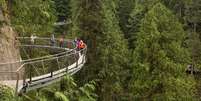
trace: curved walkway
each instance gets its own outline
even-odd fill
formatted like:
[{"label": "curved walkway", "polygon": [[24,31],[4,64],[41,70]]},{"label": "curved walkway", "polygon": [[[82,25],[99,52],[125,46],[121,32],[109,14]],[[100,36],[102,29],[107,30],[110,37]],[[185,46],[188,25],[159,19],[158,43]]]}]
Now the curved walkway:
[{"label": "curved walkway", "polygon": [[[9,86],[14,89],[15,89],[17,93],[22,92],[24,92],[49,85],[60,80],[61,78],[67,74],[73,75],[77,72],[82,68],[86,61],[86,57],[87,47],[84,47],[86,48],[80,50],[76,49],[75,45],[74,45],[73,41],[69,40],[64,40],[64,45],[63,47],[59,47],[59,42],[57,38],[55,44],[56,45],[51,45],[50,42],[50,38],[44,38],[38,37],[34,39],[34,43],[32,42],[31,44],[31,40],[30,37],[18,37],[18,41],[19,39],[21,43],[22,44],[18,45],[27,57],[28,58],[30,58],[30,54],[28,54],[25,50],[25,48],[27,48],[31,51],[36,48],[52,50],[55,54],[29,59],[14,62],[6,63],[0,63],[0,68],[7,68],[4,70],[0,71],[0,83]],[[17,69],[13,69],[13,67],[17,67]]]}]

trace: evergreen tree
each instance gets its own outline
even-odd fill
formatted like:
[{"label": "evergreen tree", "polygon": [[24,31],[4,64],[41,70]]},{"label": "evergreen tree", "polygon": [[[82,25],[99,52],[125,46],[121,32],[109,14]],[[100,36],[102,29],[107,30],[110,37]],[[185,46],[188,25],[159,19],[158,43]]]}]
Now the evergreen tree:
[{"label": "evergreen tree", "polygon": [[161,0],[166,6],[172,10],[179,19],[180,21],[184,21],[185,12],[186,8],[192,1],[193,0]]},{"label": "evergreen tree", "polygon": [[70,16],[71,12],[70,11],[70,4],[69,6],[70,0],[52,0],[55,2],[56,14],[58,18],[58,21],[62,21],[67,20]]},{"label": "evergreen tree", "polygon": [[12,23],[16,30],[21,33],[25,33],[27,35],[34,34],[32,33],[41,34],[47,34],[47,32],[52,32],[53,30],[53,25],[56,21],[56,17],[55,12],[54,2],[51,0],[36,0],[32,1],[28,0],[15,0],[13,1],[12,12]]},{"label": "evergreen tree", "polygon": [[149,9],[153,7],[152,6],[159,2],[161,0],[142,0],[144,1],[138,0],[132,0],[134,1],[129,3],[133,3],[133,7],[129,14],[127,26],[126,25],[127,29],[127,33],[126,31],[127,34],[126,37],[128,40],[129,44],[129,48],[133,50],[135,47],[136,42],[137,38],[136,35],[138,31],[139,33],[140,24],[141,20],[145,17],[144,16]]},{"label": "evergreen tree", "polygon": [[185,67],[189,60],[189,54],[186,49],[182,46],[185,36],[186,36],[182,26],[171,12],[163,5],[160,3],[155,4],[147,13],[141,23],[140,31],[137,36],[137,45],[135,50],[133,54],[133,77],[130,84],[132,94],[135,95],[130,99],[147,100],[193,100],[194,98],[193,94],[194,82],[191,77],[186,77],[185,72]]},{"label": "evergreen tree", "polygon": [[101,6],[102,26],[101,28],[102,34],[98,36],[97,53],[97,57],[96,68],[98,72],[99,70],[99,84],[97,89],[98,94],[100,98],[99,100],[102,101],[118,101],[120,97],[123,92],[123,78],[125,77],[124,72],[127,68],[126,67],[128,60],[128,53],[127,44],[120,29],[117,17],[114,11],[116,11],[115,10],[117,6],[115,6],[111,5],[116,3],[113,1],[103,0]]},{"label": "evergreen tree", "polygon": [[126,38],[130,37],[128,35],[128,20],[130,16],[129,15],[134,7],[135,5],[135,0],[122,0],[124,1],[120,1],[118,11],[119,21],[122,32],[123,31],[125,38]]},{"label": "evergreen tree", "polygon": [[[189,32],[188,39],[187,37],[185,44],[186,42],[186,46],[188,47],[191,57],[191,60],[194,67],[196,71],[199,70],[200,70],[201,66],[200,67],[201,61],[200,62],[201,58],[201,48],[200,44],[201,44],[199,37],[199,34],[197,34],[199,33]],[[200,97],[201,85],[200,79],[200,75],[195,75],[196,83],[196,90],[197,92],[195,93],[198,98],[201,99]]]},{"label": "evergreen tree", "polygon": [[[190,2],[186,7],[185,12],[186,10],[185,14],[184,18],[185,16],[186,29],[187,29],[189,33],[187,42],[188,44],[189,50],[191,54],[191,58],[194,66],[195,66],[195,68],[200,70],[201,67],[200,66],[201,60],[200,62],[201,58],[200,59],[201,55],[201,45],[200,47],[201,41],[201,29],[200,31],[201,26],[201,22],[200,18],[201,14],[200,7],[201,9],[201,0],[191,0],[191,4]],[[196,77],[196,85],[197,93],[196,93],[199,99],[201,99],[200,96],[200,94],[201,84],[199,75],[194,76]]]},{"label": "evergreen tree", "polygon": [[[185,13],[185,17],[184,15],[187,24],[188,26],[187,28],[192,32],[196,33],[200,33],[198,34],[201,35],[201,29],[200,31],[201,23],[200,17],[201,15],[201,0],[192,0],[192,2],[188,4],[185,10],[186,11]],[[200,39],[201,41],[201,37],[199,37]]]},{"label": "evergreen tree", "polygon": [[186,41],[187,46],[189,49],[189,53],[190,51],[192,61],[194,65],[198,65],[201,63],[200,59],[201,61],[201,56],[200,58],[201,54],[201,48],[200,44],[201,44],[199,37],[199,34],[197,33],[193,33],[189,32],[188,39]]}]

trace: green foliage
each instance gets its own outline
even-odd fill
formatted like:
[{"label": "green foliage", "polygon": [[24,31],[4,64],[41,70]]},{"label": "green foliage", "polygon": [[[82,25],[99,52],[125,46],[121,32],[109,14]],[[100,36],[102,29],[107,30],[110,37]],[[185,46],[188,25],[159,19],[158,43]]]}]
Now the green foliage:
[{"label": "green foliage", "polygon": [[185,12],[186,8],[189,8],[187,6],[192,3],[193,0],[161,0],[168,8],[172,9],[172,10],[176,15],[179,19],[180,21],[184,21],[185,16]]},{"label": "green foliage", "polygon": [[0,0],[0,9],[1,13],[2,13],[0,17],[1,17],[0,20],[1,20],[0,23],[0,27],[2,27],[2,25],[10,25],[10,20],[9,19],[10,15],[9,17],[10,12],[8,8],[8,2],[5,0]]},{"label": "green foliage", "polygon": [[128,52],[126,40],[125,40],[121,31],[119,25],[117,18],[117,16],[115,13],[116,6],[112,6],[112,4],[116,4],[112,1],[103,0],[102,3],[101,16],[102,14],[102,24],[103,22],[101,29],[102,33],[96,38],[98,38],[97,43],[98,41],[97,48],[97,58],[98,60],[96,66],[99,66],[97,67],[96,67],[99,71],[100,84],[99,86],[100,92],[99,90],[100,96],[100,100],[103,101],[111,101],[116,99],[122,92],[122,84],[121,79],[123,79],[122,75],[124,74],[123,70],[126,70],[126,63],[128,62],[127,57]]},{"label": "green foliage", "polygon": [[[55,4],[56,11],[54,15],[56,15],[58,19],[57,18],[57,22],[61,22],[65,21],[70,22],[71,12],[70,1],[72,0],[51,0],[55,2],[54,4]],[[68,28],[70,28],[69,24],[67,24],[65,25],[55,26],[55,32],[60,33],[66,32],[67,37],[71,36],[72,33],[69,31],[72,30]]]},{"label": "green foliage", "polygon": [[186,21],[186,23],[190,25],[189,27],[188,25],[188,29],[189,29],[193,32],[199,32],[200,34],[201,30],[199,28],[201,25],[198,23],[201,23],[200,17],[201,15],[201,1],[199,0],[192,0],[192,1],[190,4],[189,2],[185,10],[185,15],[184,17]]},{"label": "green foliage", "polygon": [[200,58],[201,54],[201,48],[200,44],[201,44],[199,37],[199,34],[197,33],[191,33],[189,32],[188,38],[185,42],[188,48],[191,55],[192,63],[195,65],[199,65],[201,63],[200,59],[201,61],[201,56]]},{"label": "green foliage", "polygon": [[68,84],[64,84],[65,86],[66,87],[62,88],[63,93],[67,96],[68,96],[69,99],[73,101],[96,101],[96,97],[97,97],[95,93],[93,92],[96,90],[95,87],[96,83],[93,81],[89,81],[91,82],[87,83],[81,87],[78,87],[76,83],[75,83],[73,78],[69,76],[66,76],[62,82],[66,82]]},{"label": "green foliage", "polygon": [[10,88],[6,86],[2,85],[0,85],[0,101],[14,101],[14,95],[15,95],[13,90]]},{"label": "green foliage", "polygon": [[134,96],[133,99],[140,99],[146,100],[150,99],[155,100],[194,100],[193,91],[194,83],[191,77],[186,77],[183,71],[185,70],[185,66],[189,61],[189,54],[186,49],[181,46],[185,37],[185,33],[182,26],[171,12],[164,6],[160,2],[152,7],[147,13],[141,23],[141,27],[137,37],[137,46],[133,54],[133,77],[130,85]]},{"label": "green foliage", "polygon": [[134,1],[129,3],[133,3],[133,5],[132,9],[129,14],[127,26],[125,27],[127,27],[126,38],[127,38],[129,43],[129,47],[130,49],[134,49],[135,47],[136,42],[137,38],[137,31],[138,33],[140,28],[140,24],[141,20],[145,17],[144,16],[149,9],[153,7],[152,6],[160,1],[161,0],[142,0],[144,1],[136,0],[132,0]]},{"label": "green foliage", "polygon": [[77,98],[75,98],[79,101],[96,101],[97,95],[93,93],[95,91],[95,87],[96,83],[93,81],[89,82],[89,83],[84,85],[84,86],[79,88],[79,92],[78,90],[76,93]]},{"label": "green foliage", "polygon": [[[23,100],[21,101],[33,101],[31,100],[36,101],[34,100],[41,101],[96,101],[97,96],[96,95],[94,92],[96,90],[95,87],[96,83],[94,81],[90,81],[90,82],[85,84],[84,86],[80,87],[78,87],[73,78],[69,76],[65,76],[61,82],[58,82],[56,83],[52,86],[40,89],[36,90],[38,91],[33,91],[29,93],[28,94],[23,96]],[[58,89],[60,85],[61,89]]]},{"label": "green foliage", "polygon": [[59,92],[55,92],[54,97],[55,95],[55,100],[58,101],[70,101],[68,99],[63,93]]},{"label": "green foliage", "polygon": [[82,9],[80,6],[81,6],[81,2],[76,0],[70,0],[71,14],[71,21],[72,19],[71,30],[72,36],[76,37],[77,35],[80,36],[79,34],[80,34],[79,26],[80,22],[79,19],[78,19],[81,13]]},{"label": "green foliage", "polygon": [[124,1],[120,1],[119,7],[118,10],[119,14],[118,12],[120,26],[122,31],[124,32],[125,38],[126,38],[130,37],[128,35],[128,20],[130,16],[129,15],[135,6],[135,0],[122,0]]},{"label": "green foliage", "polygon": [[1,10],[5,11],[7,9],[7,5],[6,0],[0,0],[0,6]]},{"label": "green foliage", "polygon": [[26,33],[26,35],[29,35],[31,33],[42,34],[53,31],[53,22],[54,24],[56,20],[56,16],[54,15],[55,11],[54,2],[50,0],[36,0],[32,1],[28,0],[15,0],[13,1],[14,3],[12,9],[12,23],[13,25],[19,33]]},{"label": "green foliage", "polygon": [[56,15],[58,16],[58,20],[61,21],[66,20],[69,16],[70,18],[70,13],[71,15],[70,10],[69,4],[70,0],[52,0],[55,2],[56,12],[57,10]]},{"label": "green foliage", "polygon": [[61,81],[60,84],[61,82],[60,87],[61,85],[61,91],[73,92],[73,88],[74,90],[77,86],[77,84],[75,83],[73,78],[69,76],[65,76]]},{"label": "green foliage", "polygon": [[[77,36],[90,39],[91,40],[95,40],[94,37],[96,37],[96,34],[99,34],[100,30],[100,26],[101,24],[100,20],[101,18],[99,13],[100,9],[100,1],[90,0],[80,0],[82,1],[71,0],[70,6],[71,8],[71,13],[72,13],[71,17],[73,24],[72,22],[71,29],[72,33]],[[93,43],[94,42],[90,43],[93,44]]]}]

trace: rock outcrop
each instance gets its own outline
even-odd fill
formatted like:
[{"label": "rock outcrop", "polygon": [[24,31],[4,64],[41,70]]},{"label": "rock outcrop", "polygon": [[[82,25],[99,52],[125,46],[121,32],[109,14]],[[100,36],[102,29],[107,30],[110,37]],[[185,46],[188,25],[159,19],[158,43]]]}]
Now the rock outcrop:
[{"label": "rock outcrop", "polygon": [[[1,65],[3,63],[9,63],[13,62],[20,61],[20,55],[19,48],[17,46],[16,34],[11,27],[7,26],[4,26],[0,28],[0,72],[3,71],[7,72],[10,71],[15,71],[20,67],[20,63],[15,63],[11,64]],[[11,79],[16,79],[16,74],[14,73],[1,73],[0,76],[0,81],[1,79],[4,80],[9,79],[13,80]]]}]

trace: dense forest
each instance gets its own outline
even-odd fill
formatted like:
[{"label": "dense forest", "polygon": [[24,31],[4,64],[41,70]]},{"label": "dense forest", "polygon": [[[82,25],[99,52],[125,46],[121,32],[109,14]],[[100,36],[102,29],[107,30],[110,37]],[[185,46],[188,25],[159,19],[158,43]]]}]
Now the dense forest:
[{"label": "dense forest", "polygon": [[[201,84],[200,80],[201,64],[201,0],[0,0],[0,27],[5,28],[9,26],[13,29],[16,36],[30,36],[34,34],[38,36],[45,36],[50,37],[53,32],[57,37],[65,33],[65,37],[72,40],[77,37],[81,39],[86,43],[88,48],[87,55],[87,62],[81,70],[73,76],[66,75],[61,81],[50,86],[38,89],[16,96],[15,92],[10,88],[6,86],[0,86],[0,101],[197,101],[201,100]],[[198,73],[188,74],[184,71],[190,63],[196,68]],[[55,22],[70,22],[61,26],[54,26]],[[0,34],[0,40],[4,40],[4,35]]]}]

